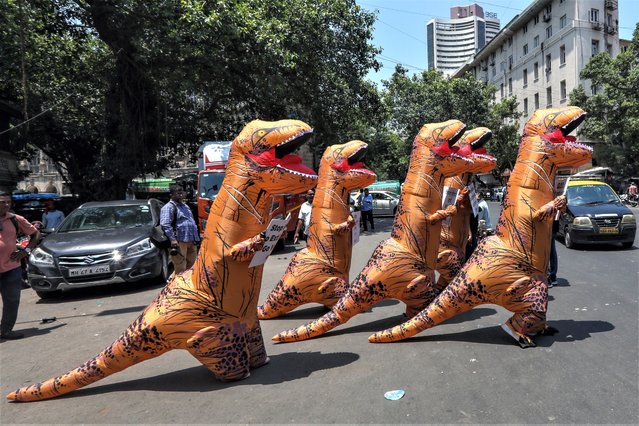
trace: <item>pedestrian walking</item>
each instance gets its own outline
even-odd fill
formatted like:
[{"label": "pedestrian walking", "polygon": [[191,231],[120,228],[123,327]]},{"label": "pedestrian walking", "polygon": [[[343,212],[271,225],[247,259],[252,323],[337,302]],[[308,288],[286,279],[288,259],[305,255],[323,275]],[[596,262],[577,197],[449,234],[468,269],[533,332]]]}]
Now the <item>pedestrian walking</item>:
[{"label": "pedestrian walking", "polygon": [[310,222],[312,207],[314,196],[314,190],[308,190],[305,196],[306,200],[301,206],[295,231],[294,238],[295,245],[300,239],[307,240]]},{"label": "pedestrian walking", "polygon": [[368,231],[367,222],[369,222],[371,227],[371,231],[375,229],[374,225],[373,212],[373,199],[369,192],[369,188],[366,188],[361,199],[362,224],[365,232]]},{"label": "pedestrian walking", "polygon": [[198,229],[192,213],[189,207],[184,201],[186,195],[184,190],[179,186],[173,184],[170,188],[171,200],[162,207],[160,214],[160,224],[171,244],[170,253],[175,272],[180,273],[192,267],[197,256],[198,243],[200,239]]},{"label": "pedestrian walking", "polygon": [[[0,291],[3,303],[0,327],[0,339],[23,339],[24,334],[13,331],[17,319],[22,287],[22,274],[21,261],[29,255],[40,239],[40,232],[23,217],[10,212],[11,204],[11,195],[5,192],[0,192]],[[17,239],[19,232],[30,237],[28,245],[23,248],[17,248]]]}]

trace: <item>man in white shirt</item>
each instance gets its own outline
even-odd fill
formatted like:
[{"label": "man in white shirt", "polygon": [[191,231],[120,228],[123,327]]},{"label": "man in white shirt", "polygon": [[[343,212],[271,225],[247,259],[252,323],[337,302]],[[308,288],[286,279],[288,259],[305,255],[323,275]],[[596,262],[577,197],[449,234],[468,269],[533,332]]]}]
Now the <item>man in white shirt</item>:
[{"label": "man in white shirt", "polygon": [[477,192],[477,199],[479,208],[478,217],[478,221],[485,220],[485,229],[492,229],[492,225],[491,220],[489,209],[487,203],[483,198],[479,192]]},{"label": "man in white shirt", "polygon": [[307,239],[310,220],[312,208],[312,204],[314,196],[314,190],[309,190],[306,194],[306,201],[301,205],[294,237],[294,243],[296,243],[300,240],[300,232],[303,226],[303,234],[301,238],[305,240]]}]

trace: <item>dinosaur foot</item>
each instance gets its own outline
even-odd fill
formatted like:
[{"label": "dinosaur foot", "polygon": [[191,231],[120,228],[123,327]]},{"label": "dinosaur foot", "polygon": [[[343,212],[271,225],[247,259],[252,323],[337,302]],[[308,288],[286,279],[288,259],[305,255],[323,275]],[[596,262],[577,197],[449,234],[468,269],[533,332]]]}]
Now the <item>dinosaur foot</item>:
[{"label": "dinosaur foot", "polygon": [[545,325],[543,329],[537,334],[542,335],[548,335],[552,336],[559,332],[559,330],[555,328],[548,325]]},{"label": "dinosaur foot", "polygon": [[236,378],[231,378],[217,377],[218,380],[222,382],[227,383],[242,380],[248,378],[250,375],[250,371],[243,376]]},{"label": "dinosaur foot", "polygon": [[517,341],[521,348],[536,347],[536,343],[532,339],[532,338],[526,335],[518,333],[510,328],[505,322],[501,327],[507,334]]}]

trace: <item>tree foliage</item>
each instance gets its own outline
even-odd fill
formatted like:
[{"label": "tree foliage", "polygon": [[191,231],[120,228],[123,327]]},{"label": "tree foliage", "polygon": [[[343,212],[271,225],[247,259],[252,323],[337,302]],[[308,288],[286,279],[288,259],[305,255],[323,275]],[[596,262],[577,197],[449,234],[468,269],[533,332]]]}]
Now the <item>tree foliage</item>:
[{"label": "tree foliage", "polygon": [[597,88],[597,93],[588,97],[582,85],[574,89],[570,95],[571,103],[585,109],[588,115],[579,133],[590,140],[602,142],[595,146],[593,158],[598,165],[609,166],[622,176],[639,176],[639,111],[639,24],[637,24],[630,47],[613,59],[608,53],[601,53],[592,57],[581,73],[581,78],[590,79],[591,85]]},{"label": "tree foliage", "polygon": [[315,125],[319,146],[340,141],[352,124],[379,110],[377,91],[363,78],[369,69],[378,67],[375,48],[370,45],[374,16],[358,7],[353,0],[216,0],[164,0],[152,2],[141,0],[9,0],[0,4],[0,44],[9,65],[0,70],[0,97],[23,107],[25,119],[47,112],[11,132],[11,150],[25,148],[28,143],[46,152],[77,193],[99,199],[122,197],[127,182],[138,174],[163,170],[175,155],[193,152],[202,139],[230,139],[251,119],[301,118]]},{"label": "tree foliage", "polygon": [[485,126],[493,131],[494,136],[487,149],[500,161],[494,173],[498,176],[505,168],[512,167],[518,146],[517,129],[517,103],[515,98],[508,98],[495,105],[492,100],[495,90],[494,86],[487,86],[469,75],[459,78],[449,79],[433,70],[426,71],[419,75],[408,76],[405,68],[397,67],[395,72],[389,80],[385,82],[382,97],[385,108],[385,121],[375,130],[370,132],[370,139],[376,147],[373,158],[374,165],[382,178],[403,179],[406,173],[413,139],[424,123],[444,121],[453,118],[463,121],[469,129],[474,127]]}]

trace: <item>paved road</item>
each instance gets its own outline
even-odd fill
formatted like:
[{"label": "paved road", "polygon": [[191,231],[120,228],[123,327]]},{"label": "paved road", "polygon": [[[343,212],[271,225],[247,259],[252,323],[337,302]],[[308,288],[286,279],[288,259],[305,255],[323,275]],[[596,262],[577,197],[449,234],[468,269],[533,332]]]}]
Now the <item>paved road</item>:
[{"label": "paved road", "polygon": [[[624,250],[614,247],[598,247],[585,250],[568,250],[558,243],[560,261],[559,286],[550,290],[549,322],[561,331],[557,336],[540,338],[538,348],[520,349],[498,327],[510,314],[494,304],[481,306],[402,343],[379,345],[367,344],[367,335],[400,322],[404,305],[388,300],[319,339],[290,344],[272,344],[268,338],[280,331],[313,320],[323,312],[321,306],[304,307],[282,319],[262,322],[271,363],[239,383],[221,383],[212,379],[207,370],[186,352],[176,351],[135,366],[67,396],[54,400],[25,404],[0,402],[1,423],[448,423],[639,423],[638,327],[638,249]],[[109,344],[158,293],[160,285],[85,290],[54,301],[39,301],[33,292],[25,289],[17,329],[27,332],[28,338],[0,344],[0,389],[3,395],[20,385],[33,383],[76,367]],[[365,234],[354,251],[352,277],[364,266],[376,243],[389,235],[390,219],[378,220],[378,233]],[[270,291],[285,269],[292,254],[291,250],[272,256],[265,271],[261,299]],[[399,401],[386,401],[383,392],[402,388],[407,394]],[[55,316],[59,319],[51,324],[40,324],[40,318]],[[492,203],[493,218],[497,217],[498,204]]]}]

